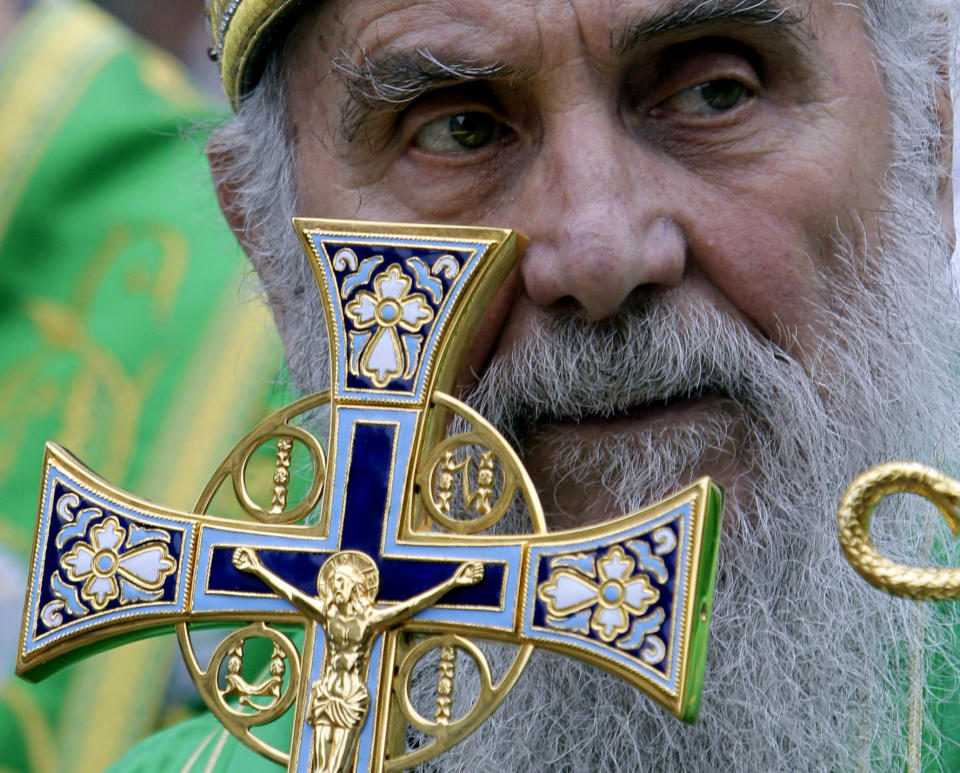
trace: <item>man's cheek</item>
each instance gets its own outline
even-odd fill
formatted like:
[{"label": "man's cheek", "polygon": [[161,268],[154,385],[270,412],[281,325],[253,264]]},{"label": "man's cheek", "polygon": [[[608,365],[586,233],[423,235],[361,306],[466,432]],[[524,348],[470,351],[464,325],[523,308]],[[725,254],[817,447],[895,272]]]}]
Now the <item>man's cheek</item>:
[{"label": "man's cheek", "polygon": [[795,219],[768,207],[752,196],[739,198],[728,196],[701,199],[695,210],[699,215],[686,221],[685,229],[689,244],[688,275],[699,274],[731,308],[725,310],[742,316],[765,337],[776,339],[783,326],[797,327],[808,322],[809,304],[820,302],[823,290],[819,283],[820,254],[816,239],[805,233]]},{"label": "man's cheek", "polygon": [[731,185],[712,186],[709,194],[698,200],[696,211],[704,214],[691,222],[689,233],[692,260],[729,298],[769,336],[782,327],[798,329],[816,325],[816,310],[828,306],[835,289],[835,279],[850,269],[839,261],[840,244],[852,244],[861,251],[876,241],[877,224],[873,213],[883,209],[883,195],[876,180],[840,159],[795,152],[776,168],[758,175],[745,175]]}]

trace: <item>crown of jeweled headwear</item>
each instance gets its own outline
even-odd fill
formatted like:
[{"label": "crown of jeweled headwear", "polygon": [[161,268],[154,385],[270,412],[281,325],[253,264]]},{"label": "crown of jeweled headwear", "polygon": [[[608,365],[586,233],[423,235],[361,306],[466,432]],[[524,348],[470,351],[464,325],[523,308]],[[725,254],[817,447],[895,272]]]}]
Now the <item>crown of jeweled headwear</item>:
[{"label": "crown of jeweled headwear", "polygon": [[206,12],[211,24],[213,43],[210,54],[219,64],[222,84],[226,95],[234,109],[238,107],[241,97],[256,85],[261,75],[269,52],[282,41],[295,15],[293,12],[307,4],[308,0],[205,0]]}]

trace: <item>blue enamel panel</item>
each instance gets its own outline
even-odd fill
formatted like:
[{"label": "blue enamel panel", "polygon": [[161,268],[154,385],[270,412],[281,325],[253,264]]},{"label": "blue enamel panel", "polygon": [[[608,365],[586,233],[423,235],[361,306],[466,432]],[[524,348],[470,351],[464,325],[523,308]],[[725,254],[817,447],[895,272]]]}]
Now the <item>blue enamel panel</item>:
[{"label": "blue enamel panel", "polygon": [[[119,620],[145,615],[155,618],[165,613],[176,614],[184,609],[186,576],[182,569],[182,559],[192,540],[192,525],[186,522],[147,515],[106,499],[69,478],[51,465],[45,482],[44,505],[38,526],[38,553],[27,611],[28,621],[24,654],[67,635]],[[118,570],[143,549],[153,555],[162,554],[174,564],[156,589],[142,587],[142,577]],[[77,579],[71,580],[68,574],[72,556],[90,556],[90,567],[98,566],[99,572],[81,570]],[[92,588],[107,587],[101,608],[96,608],[91,597],[85,597],[84,587],[95,580],[99,583]],[[101,550],[107,537],[100,534],[108,534],[118,540],[109,559]],[[46,606],[50,624],[44,622],[41,612]]]},{"label": "blue enamel panel", "polygon": [[[379,556],[382,530],[391,492],[391,471],[394,465],[394,451],[399,425],[357,420],[352,426],[352,437],[347,486],[344,492],[343,519],[341,534],[341,548],[361,551],[373,557]],[[402,448],[399,462],[405,457]]]},{"label": "blue enamel panel", "polygon": [[[449,567],[444,575],[436,574],[436,583],[447,579],[461,562],[478,559],[484,563],[484,578],[481,583],[451,591],[436,605],[417,614],[417,619],[468,624],[492,629],[513,630],[515,609],[518,597],[519,571],[522,561],[523,547],[519,544],[489,544],[480,546],[460,545],[426,545],[398,544],[395,537],[398,531],[401,504],[397,501],[389,512],[383,539],[383,554],[387,559],[403,557],[416,573],[422,573],[429,562],[444,561],[439,566]],[[473,609],[448,609],[447,605],[473,606]],[[424,583],[424,589],[435,583]]]},{"label": "blue enamel panel", "polygon": [[[372,755],[377,708],[386,709],[389,705],[378,708],[371,699],[371,711],[369,712],[358,739],[355,771],[368,771],[374,769],[374,762]],[[383,641],[383,636],[378,636],[371,651],[368,664],[367,687],[372,698],[378,694],[381,668]]]},{"label": "blue enamel panel", "polygon": [[[325,552],[316,552],[299,549],[295,551],[279,549],[273,550],[261,546],[257,548],[257,554],[267,568],[276,573],[280,573],[286,581],[311,595],[316,594],[316,580],[319,569],[329,555]],[[263,582],[250,573],[241,571],[233,567],[232,558],[236,546],[214,546],[210,555],[210,571],[206,586],[207,593],[237,593],[270,596],[275,594],[266,587]]]},{"label": "blue enamel panel", "polygon": [[[532,639],[551,640],[579,646],[643,674],[671,692],[677,689],[681,614],[687,599],[685,580],[689,571],[692,530],[692,507],[686,504],[645,524],[611,537],[573,545],[531,548],[528,589],[524,619],[524,633]],[[617,545],[634,565],[634,578],[642,575],[657,594],[657,600],[639,617],[628,615],[630,627],[606,642],[588,623],[599,602],[573,614],[551,617],[544,602],[536,593],[561,570],[602,587],[602,577],[589,567],[597,567]],[[661,643],[664,655],[656,661]],[[640,655],[645,652],[652,663],[646,662]]]},{"label": "blue enamel panel", "polygon": [[[459,622],[512,631],[522,548],[518,545],[451,546],[398,545],[396,541],[401,513],[403,486],[414,438],[416,412],[405,409],[352,407],[338,409],[334,484],[331,505],[334,520],[343,527],[342,548],[361,548],[377,561],[381,574],[381,601],[398,601],[419,593],[449,578],[464,560],[482,560],[486,566],[484,579],[479,585],[452,590],[437,606],[419,613],[418,619]],[[347,464],[351,465],[349,475],[350,483],[359,487],[357,509],[353,510],[346,492]],[[395,444],[399,463],[392,466],[383,462],[389,443]],[[377,498],[389,490],[389,498],[372,500],[367,488],[378,491]],[[448,609],[448,605],[471,606],[475,609]],[[362,446],[358,446],[358,437],[363,437]]]},{"label": "blue enamel panel", "polygon": [[[338,470],[335,474],[335,490],[332,501],[333,512],[343,512],[341,548],[362,550],[377,561],[381,576],[380,601],[401,601],[449,579],[463,560],[503,561],[488,565],[484,581],[478,585],[454,590],[444,597],[442,604],[468,605],[500,610],[507,561],[518,559],[520,548],[509,550],[484,546],[481,550],[436,546],[396,546],[395,536],[398,530],[407,460],[412,449],[416,418],[415,412],[401,409],[340,408],[337,417]],[[440,619],[448,620],[452,610],[439,610]],[[394,447],[399,464],[390,464]]]},{"label": "blue enamel panel", "polygon": [[[401,424],[380,423],[385,417],[386,411],[364,411],[360,409],[352,426],[352,453],[350,459],[349,481],[344,496],[341,548],[358,550],[374,557],[380,572],[381,591],[379,597],[381,601],[400,601],[418,594],[450,578],[462,562],[455,560],[446,560],[445,549],[436,545],[423,555],[423,560],[413,561],[390,557],[392,552],[386,549],[384,530],[387,512],[399,512],[405,467],[391,464]],[[452,591],[444,597],[444,604],[462,604],[500,608],[503,579],[503,566],[491,564],[482,583]],[[409,446],[405,443],[399,447],[399,459],[407,459]],[[376,414],[376,423],[360,420],[367,418],[367,414]],[[404,433],[404,441],[410,442],[409,433]]]},{"label": "blue enamel panel", "polygon": [[[311,748],[313,733],[313,728],[308,721],[309,707],[305,706],[300,709],[300,745],[291,750],[296,754],[293,769],[301,773],[310,773]],[[325,640],[322,628],[313,622],[313,647],[311,652],[304,651],[302,655],[304,668],[309,662],[309,686],[315,683],[321,678]],[[306,693],[306,700],[310,701],[310,692],[309,689]]]},{"label": "blue enamel panel", "polygon": [[[434,240],[395,239],[378,237],[348,237],[320,233],[311,235],[316,251],[330,259],[319,261],[330,288],[340,301],[334,308],[336,335],[342,366],[338,370],[335,387],[337,397],[356,399],[372,398],[416,402],[422,399],[427,368],[423,366],[432,359],[437,341],[457,297],[487,249],[483,243]],[[416,329],[405,329],[402,325],[371,322],[369,313],[375,301],[383,301],[377,283],[389,275],[407,288],[401,294],[401,301],[417,300],[421,310],[429,309],[429,319],[415,325]],[[381,334],[392,338],[402,363],[402,372],[379,385],[360,371],[360,363],[376,345]],[[394,320],[398,312],[394,309],[386,309]],[[349,254],[349,260],[338,260],[337,255]]]},{"label": "blue enamel panel", "polygon": [[[677,546],[670,552],[658,557],[663,563],[667,578],[665,582],[660,580],[654,573],[644,572],[646,577],[659,594],[659,607],[663,609],[663,620],[656,628],[654,632],[659,635],[669,651],[674,638],[673,631],[674,611],[676,607],[675,592],[676,588],[678,548],[680,548],[680,521],[675,517],[657,527],[670,530]],[[537,566],[536,583],[538,587],[547,581],[553,571],[548,557],[541,557]],[[546,629],[555,627],[547,623],[547,610],[541,600],[534,607],[533,626]],[[595,561],[608,551],[612,543],[604,543],[600,548],[589,551],[577,549],[576,553],[583,553],[592,557]],[[634,540],[645,542],[652,553],[655,546],[651,543],[648,535],[638,536]],[[633,558],[638,557],[628,546],[633,540],[615,542],[625,547]],[[642,644],[635,647],[623,650],[637,657]],[[589,637],[605,646],[610,646],[600,640],[596,634]],[[668,669],[660,669],[666,678]]]},{"label": "blue enamel panel", "polygon": [[[379,554],[379,540],[382,533],[383,518],[387,507],[386,492],[390,492],[391,500],[388,506],[399,508],[406,468],[412,447],[417,415],[414,410],[375,408],[340,408],[336,409],[335,421],[336,431],[336,454],[331,456],[329,464],[333,465],[333,488],[330,492],[331,532],[335,532],[339,544],[340,534],[347,526],[346,521],[357,520],[349,526],[351,539],[357,539],[358,532],[369,532],[377,542],[370,554],[372,558]],[[375,487],[380,494],[382,504],[376,505],[376,511],[360,510],[352,514],[347,514],[346,503],[348,470],[352,485]],[[376,445],[382,467],[378,468],[354,452],[355,436],[358,427],[362,427],[362,443]],[[393,465],[388,456],[384,458],[382,444],[388,433],[392,433],[391,441],[396,448],[398,463]],[[353,470],[356,463],[356,470],[364,477],[359,481]],[[382,431],[378,433],[376,427],[381,427]],[[353,496],[364,495],[360,491]],[[377,445],[378,434],[381,442]]]},{"label": "blue enamel panel", "polygon": [[[397,545],[395,538],[398,529],[406,465],[412,447],[417,415],[413,410],[355,407],[337,409],[336,422],[337,430],[331,498],[331,533],[324,539],[270,536],[206,527],[201,530],[192,608],[198,611],[282,611],[290,607],[253,575],[236,569],[231,562],[234,549],[242,544],[254,547],[266,566],[306,593],[316,595],[316,575],[329,554],[338,549],[362,550],[377,562],[380,573],[380,602],[396,602],[412,597],[450,578],[464,560],[478,559],[485,562],[485,578],[480,584],[451,590],[437,607],[423,611],[419,618],[466,623],[511,630],[517,594],[518,572],[522,550],[519,545],[470,547]],[[450,610],[451,604],[471,608]],[[391,464],[395,449],[399,464]]]},{"label": "blue enamel panel", "polygon": [[232,563],[233,551],[240,546],[254,547],[266,566],[306,593],[316,595],[316,582],[318,569],[335,548],[330,539],[256,534],[201,525],[196,568],[194,572],[192,610],[204,612],[221,612],[226,610],[273,611],[289,610],[290,606],[254,576],[237,570]]}]

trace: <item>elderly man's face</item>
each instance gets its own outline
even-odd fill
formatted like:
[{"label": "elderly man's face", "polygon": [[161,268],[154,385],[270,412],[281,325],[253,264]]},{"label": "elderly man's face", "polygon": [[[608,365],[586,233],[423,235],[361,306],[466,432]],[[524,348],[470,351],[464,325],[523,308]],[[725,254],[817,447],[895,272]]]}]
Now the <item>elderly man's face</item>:
[{"label": "elderly man's face", "polygon": [[[889,155],[887,100],[858,8],[831,0],[703,3],[698,0],[426,0],[346,0],[326,3],[298,24],[292,38],[291,110],[297,134],[298,189],[302,213],[333,217],[474,224],[516,228],[531,239],[518,271],[489,314],[464,374],[464,387],[491,355],[522,339],[556,310],[594,320],[607,318],[635,293],[669,294],[678,303],[706,303],[807,364],[812,360],[822,324],[818,310],[836,307],[837,268],[831,258],[838,234],[846,228],[871,241]],[[525,461],[544,491],[553,487],[550,460],[564,441],[591,442],[658,424],[694,424],[723,409],[720,400],[708,395],[628,408],[612,417],[580,417],[540,428],[525,450]],[[608,505],[568,482],[556,498],[557,510],[597,519]],[[704,468],[729,486],[737,479],[737,456],[733,448],[717,449]],[[866,220],[853,229],[852,212]],[[335,58],[348,66],[334,71]]]}]

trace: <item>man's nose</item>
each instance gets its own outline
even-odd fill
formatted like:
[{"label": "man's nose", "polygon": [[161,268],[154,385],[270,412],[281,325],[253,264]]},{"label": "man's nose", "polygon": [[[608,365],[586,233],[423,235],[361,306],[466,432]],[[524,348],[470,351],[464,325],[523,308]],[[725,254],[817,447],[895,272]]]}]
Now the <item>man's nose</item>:
[{"label": "man's nose", "polygon": [[687,246],[685,234],[672,213],[666,182],[668,163],[646,150],[614,122],[599,115],[568,115],[544,143],[523,190],[525,219],[522,226],[531,240],[520,270],[530,301],[545,308],[572,299],[582,315],[594,321],[614,313],[629,294],[639,287],[669,287],[680,283],[685,269]]}]

